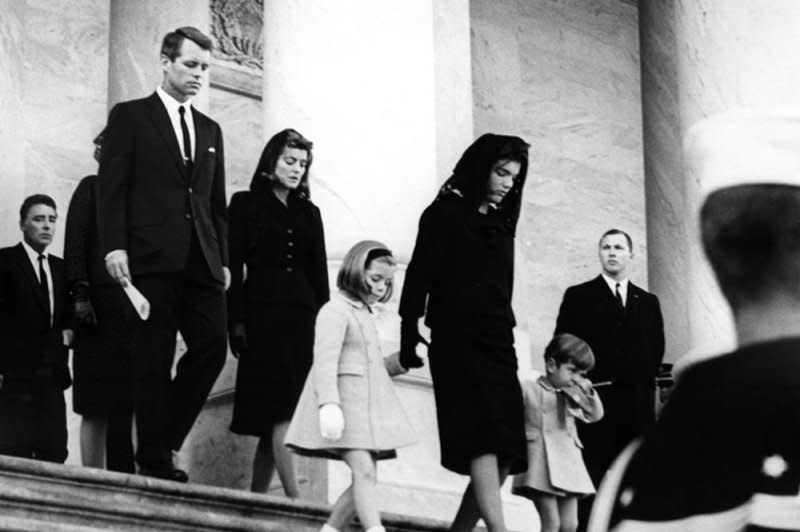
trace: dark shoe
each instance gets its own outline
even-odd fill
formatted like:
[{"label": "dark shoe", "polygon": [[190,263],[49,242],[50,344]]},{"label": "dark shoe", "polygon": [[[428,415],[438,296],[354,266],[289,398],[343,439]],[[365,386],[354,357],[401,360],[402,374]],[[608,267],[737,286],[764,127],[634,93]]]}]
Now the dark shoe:
[{"label": "dark shoe", "polygon": [[188,476],[186,472],[180,469],[172,467],[174,468],[158,469],[140,468],[139,475],[168,480],[181,483],[188,483]]}]

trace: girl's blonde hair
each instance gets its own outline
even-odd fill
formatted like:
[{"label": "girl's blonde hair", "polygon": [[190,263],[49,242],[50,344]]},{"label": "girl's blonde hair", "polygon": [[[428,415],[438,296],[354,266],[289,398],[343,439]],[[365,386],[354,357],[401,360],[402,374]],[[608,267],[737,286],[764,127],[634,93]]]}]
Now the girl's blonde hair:
[{"label": "girl's blonde hair", "polygon": [[[397,264],[388,247],[378,241],[366,240],[357,243],[348,251],[344,258],[337,276],[337,287],[355,299],[362,300],[365,296],[370,294],[370,289],[366,281],[366,271],[372,261],[379,260],[392,266]],[[380,298],[379,302],[385,302],[389,300],[393,291],[393,284],[389,284],[386,293]]]}]

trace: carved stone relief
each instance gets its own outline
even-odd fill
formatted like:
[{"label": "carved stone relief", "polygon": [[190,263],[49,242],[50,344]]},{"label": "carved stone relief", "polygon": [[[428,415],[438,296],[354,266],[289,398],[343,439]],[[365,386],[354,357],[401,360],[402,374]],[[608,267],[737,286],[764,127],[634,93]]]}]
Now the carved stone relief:
[{"label": "carved stone relief", "polygon": [[216,46],[213,54],[216,59],[241,66],[260,74],[263,69],[263,0],[211,0],[210,4],[211,12],[211,31],[216,42]]}]

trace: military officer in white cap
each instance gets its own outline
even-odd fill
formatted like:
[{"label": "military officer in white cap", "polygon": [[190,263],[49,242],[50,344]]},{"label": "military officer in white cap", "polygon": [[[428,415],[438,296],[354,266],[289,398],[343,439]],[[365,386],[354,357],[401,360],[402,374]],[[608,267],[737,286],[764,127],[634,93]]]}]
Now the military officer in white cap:
[{"label": "military officer in white cap", "polygon": [[704,121],[690,130],[685,151],[691,173],[700,181],[704,198],[699,216],[703,246],[722,292],[733,311],[738,347],[730,353],[698,362],[682,372],[657,424],[640,441],[627,449],[609,472],[599,492],[588,530],[686,532],[800,530],[800,114],[722,114]]}]

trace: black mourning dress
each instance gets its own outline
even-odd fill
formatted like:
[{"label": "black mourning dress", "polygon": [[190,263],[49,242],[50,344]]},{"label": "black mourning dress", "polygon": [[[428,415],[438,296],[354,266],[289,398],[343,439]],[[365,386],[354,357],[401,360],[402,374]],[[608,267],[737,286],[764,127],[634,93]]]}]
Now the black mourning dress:
[{"label": "black mourning dress", "polygon": [[75,282],[84,282],[88,285],[90,297],[98,322],[96,327],[77,327],[73,350],[73,410],[82,415],[95,415],[108,414],[115,401],[132,401],[133,392],[129,349],[138,320],[122,289],[106,272],[104,257],[100,251],[98,243],[95,217],[95,188],[96,176],[92,175],[82,179],[73,194],[68,209],[65,231],[64,262],[67,286],[71,287]]},{"label": "black mourning dress", "polygon": [[403,319],[414,319],[426,313],[425,323],[432,329],[429,362],[433,381],[443,467],[461,474],[469,474],[470,460],[482,454],[491,453],[511,463],[511,473],[525,471],[527,467],[522,395],[518,380],[513,335],[515,320],[511,307],[514,269],[514,234],[494,209],[483,215],[456,194],[450,194],[433,202],[422,214],[413,255],[407,270],[399,311]]},{"label": "black mourning dress", "polygon": [[[228,295],[230,323],[245,323],[249,350],[239,358],[231,430],[236,433],[261,436],[274,424],[291,418],[313,358],[314,321],[318,310],[329,298],[326,255],[320,210],[308,200],[290,193],[287,206],[276,198],[270,189],[262,192],[243,191],[233,195],[229,208],[229,256],[232,280]],[[246,268],[246,280],[242,272]]]}]

